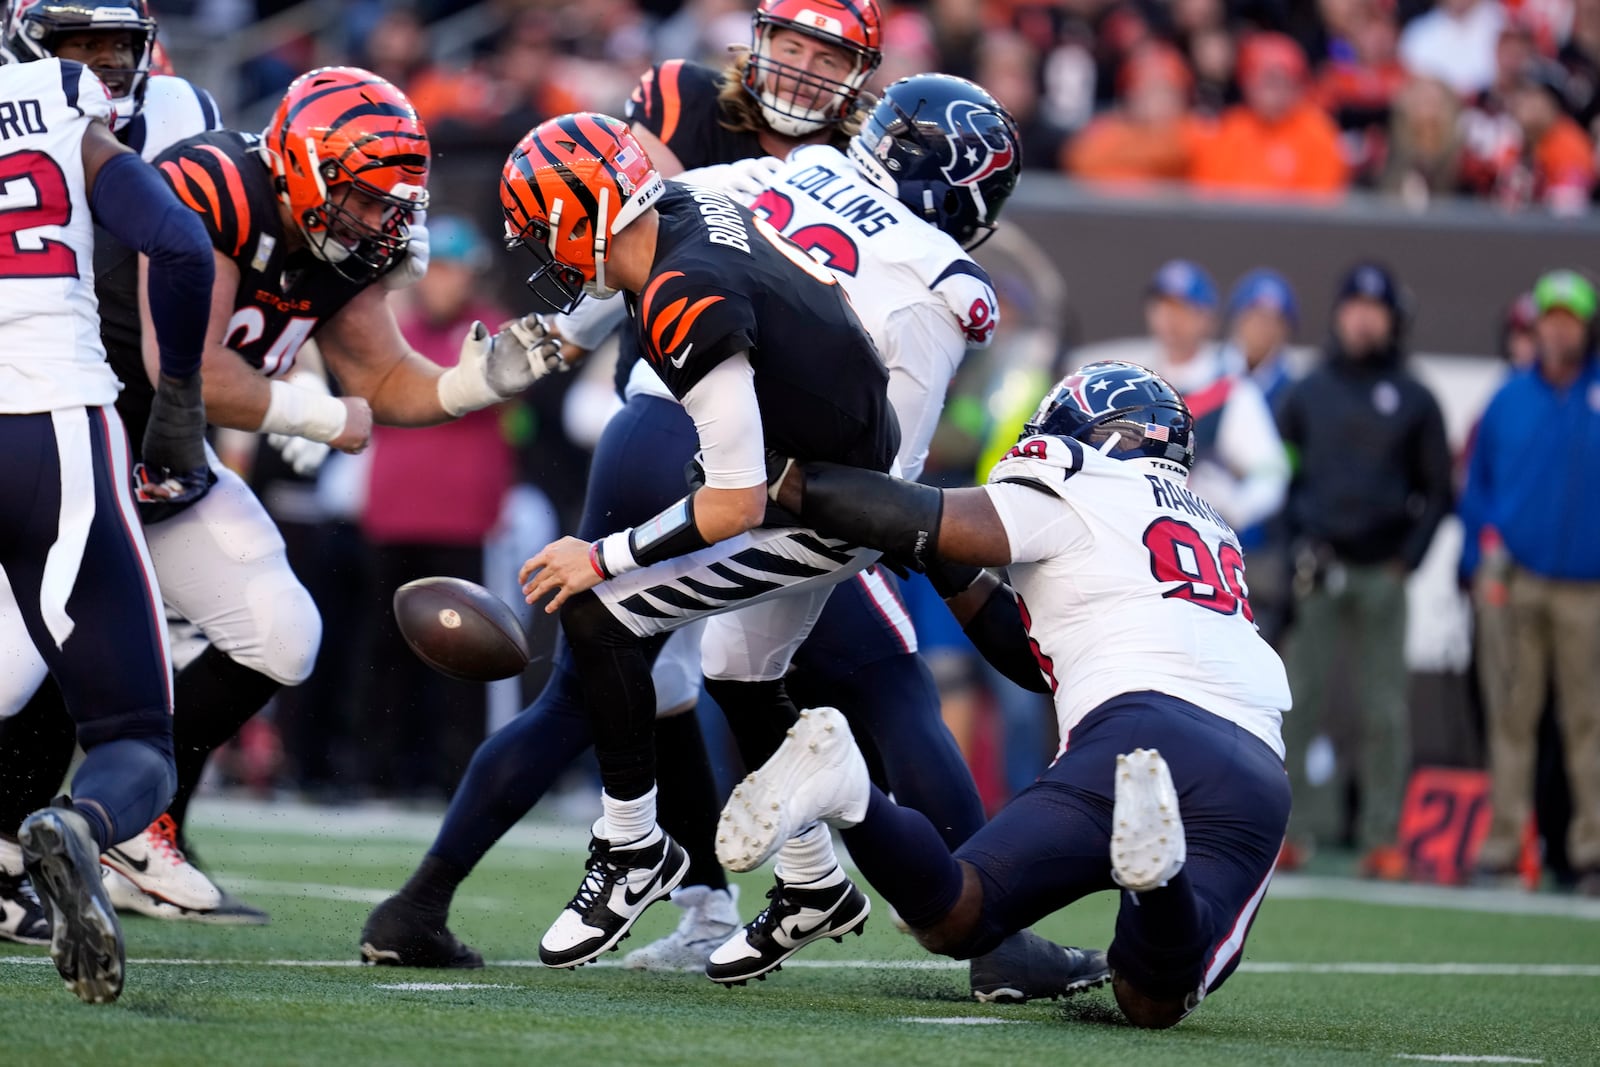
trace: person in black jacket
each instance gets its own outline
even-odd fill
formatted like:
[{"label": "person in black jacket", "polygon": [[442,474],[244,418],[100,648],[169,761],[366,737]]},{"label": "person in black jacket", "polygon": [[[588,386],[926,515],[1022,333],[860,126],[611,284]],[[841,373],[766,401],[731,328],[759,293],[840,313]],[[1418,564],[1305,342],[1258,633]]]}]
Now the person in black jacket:
[{"label": "person in black jacket", "polygon": [[1384,266],[1362,262],[1348,271],[1337,292],[1325,363],[1284,393],[1278,409],[1279,428],[1294,467],[1287,512],[1295,555],[1295,623],[1286,653],[1295,707],[1284,723],[1295,802],[1289,841],[1300,848],[1334,837],[1338,829],[1330,784],[1307,782],[1307,751],[1322,729],[1328,697],[1341,675],[1361,716],[1360,804],[1355,843],[1364,851],[1363,874],[1403,877],[1405,867],[1392,848],[1410,764],[1405,644],[1407,575],[1421,563],[1439,523],[1452,504],[1451,461],[1440,408],[1429,390],[1403,368],[1404,305],[1397,282]]}]

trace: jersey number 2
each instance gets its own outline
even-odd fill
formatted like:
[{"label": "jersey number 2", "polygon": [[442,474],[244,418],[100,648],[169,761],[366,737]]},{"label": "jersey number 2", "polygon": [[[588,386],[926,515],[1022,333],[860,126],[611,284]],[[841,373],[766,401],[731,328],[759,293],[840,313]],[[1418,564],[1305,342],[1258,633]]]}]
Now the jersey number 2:
[{"label": "jersey number 2", "polygon": [[1182,599],[1225,615],[1241,612],[1247,621],[1253,621],[1253,613],[1247,598],[1248,590],[1242,553],[1233,543],[1223,542],[1215,556],[1195,527],[1176,519],[1165,517],[1154,521],[1145,531],[1143,542],[1150,553],[1152,575],[1161,583],[1178,583],[1177,587],[1164,593],[1163,597]]},{"label": "jersey number 2", "polygon": [[79,274],[76,254],[68,244],[34,235],[22,236],[23,232],[49,226],[66,226],[71,218],[72,206],[66,178],[59,164],[46,153],[35,150],[22,150],[0,157],[0,278],[40,278],[75,277]]}]

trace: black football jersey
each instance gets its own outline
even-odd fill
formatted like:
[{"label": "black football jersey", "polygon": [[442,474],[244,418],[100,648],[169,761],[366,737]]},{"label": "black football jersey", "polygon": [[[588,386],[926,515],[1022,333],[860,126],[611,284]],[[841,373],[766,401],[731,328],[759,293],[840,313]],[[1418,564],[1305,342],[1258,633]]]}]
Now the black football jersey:
[{"label": "black football jersey", "polygon": [[[288,253],[272,177],[254,135],[223,129],[183,139],[156,158],[156,167],[180,199],[200,216],[215,248],[236,263],[240,276],[235,305],[225,338],[227,346],[266,375],[286,373],[303,343],[363,289],[366,283],[351,281],[304,248]],[[97,286],[108,358],[125,386],[117,406],[136,448],[141,439],[153,393],[142,360],[133,255],[111,243],[105,251],[105,282]],[[195,314],[209,314],[210,294],[195,294]],[[97,240],[97,275],[102,268]]]},{"label": "black football jersey", "polygon": [[656,65],[645,73],[625,106],[624,119],[648,130],[675,154],[686,170],[767,155],[756,133],[731,131],[722,125],[723,111],[718,97],[721,72],[703,65],[682,60],[673,60]]},{"label": "black football jersey", "polygon": [[899,447],[899,430],[887,398],[888,372],[832,274],[747,209],[716,191],[670,182],[656,206],[660,214],[656,256],[649,279],[637,295],[627,294],[635,345],[679,400],[711,370],[736,352],[749,352],[766,447],[801,460],[825,460],[887,472]]}]

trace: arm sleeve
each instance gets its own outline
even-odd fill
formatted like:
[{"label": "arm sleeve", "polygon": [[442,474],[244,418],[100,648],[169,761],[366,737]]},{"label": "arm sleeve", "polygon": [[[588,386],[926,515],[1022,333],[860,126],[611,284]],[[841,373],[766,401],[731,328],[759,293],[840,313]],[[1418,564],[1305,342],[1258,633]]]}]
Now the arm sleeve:
[{"label": "arm sleeve", "polygon": [[1257,386],[1245,379],[1235,382],[1221,416],[1217,442],[1218,457],[1230,475],[1195,489],[1213,504],[1236,530],[1251,526],[1276,514],[1283,506],[1289,479],[1289,467],[1282,441],[1269,409]]},{"label": "arm sleeve", "polygon": [[200,220],[180,202],[149,165],[130,152],[114,156],[99,169],[92,195],[92,211],[97,221],[120,241],[150,257],[148,280],[150,311],[158,342],[161,374],[178,379],[188,378],[199,370],[208,318],[194,309],[208,305],[215,269],[212,245]]},{"label": "arm sleeve", "polygon": [[917,481],[926,461],[929,446],[943,408],[946,392],[966,352],[966,343],[957,322],[944,308],[923,302],[897,311],[890,315],[882,356],[890,371],[888,397],[903,432],[898,457],[902,478]]},{"label": "arm sleeve", "polygon": [[706,374],[683,396],[682,404],[695,424],[701,447],[699,459],[704,469],[706,487],[718,489],[745,489],[766,483],[765,450],[760,413],[754,387],[754,372],[745,353],[738,353],[724,360]]},{"label": "arm sleeve", "polygon": [[1047,490],[1024,484],[1002,481],[990,483],[985,488],[1006,532],[1010,548],[1010,558],[1013,563],[1033,562],[1065,554],[1082,538],[1087,536],[1087,530],[1081,519],[1065,501]]},{"label": "arm sleeve", "polygon": [[627,318],[626,302],[619,296],[606,299],[589,298],[582,301],[573,312],[556,318],[563,340],[587,351],[595,351]]},{"label": "arm sleeve", "polygon": [[1451,458],[1441,410],[1432,395],[1420,386],[1425,403],[1419,419],[1414,450],[1413,489],[1423,498],[1423,508],[1407,537],[1403,550],[1405,564],[1411,571],[1420,565],[1444,516],[1449,513],[1453,496]]}]

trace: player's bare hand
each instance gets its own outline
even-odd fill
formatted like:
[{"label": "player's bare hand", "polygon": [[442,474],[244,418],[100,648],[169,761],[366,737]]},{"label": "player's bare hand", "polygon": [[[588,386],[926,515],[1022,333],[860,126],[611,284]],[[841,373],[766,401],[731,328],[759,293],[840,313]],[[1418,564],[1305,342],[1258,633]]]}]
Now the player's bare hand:
[{"label": "player's bare hand", "polygon": [[344,430],[336,437],[328,442],[331,447],[350,454],[357,454],[365,450],[370,443],[373,427],[373,418],[370,406],[365,399],[358,397],[341,397],[340,401],[345,405],[347,412]]},{"label": "player's bare hand", "polygon": [[544,610],[548,614],[554,614],[570,598],[599,584],[601,578],[590,561],[590,543],[568,536],[550,544],[524,563],[519,573],[526,602],[533,604],[551,594],[555,594]]}]

